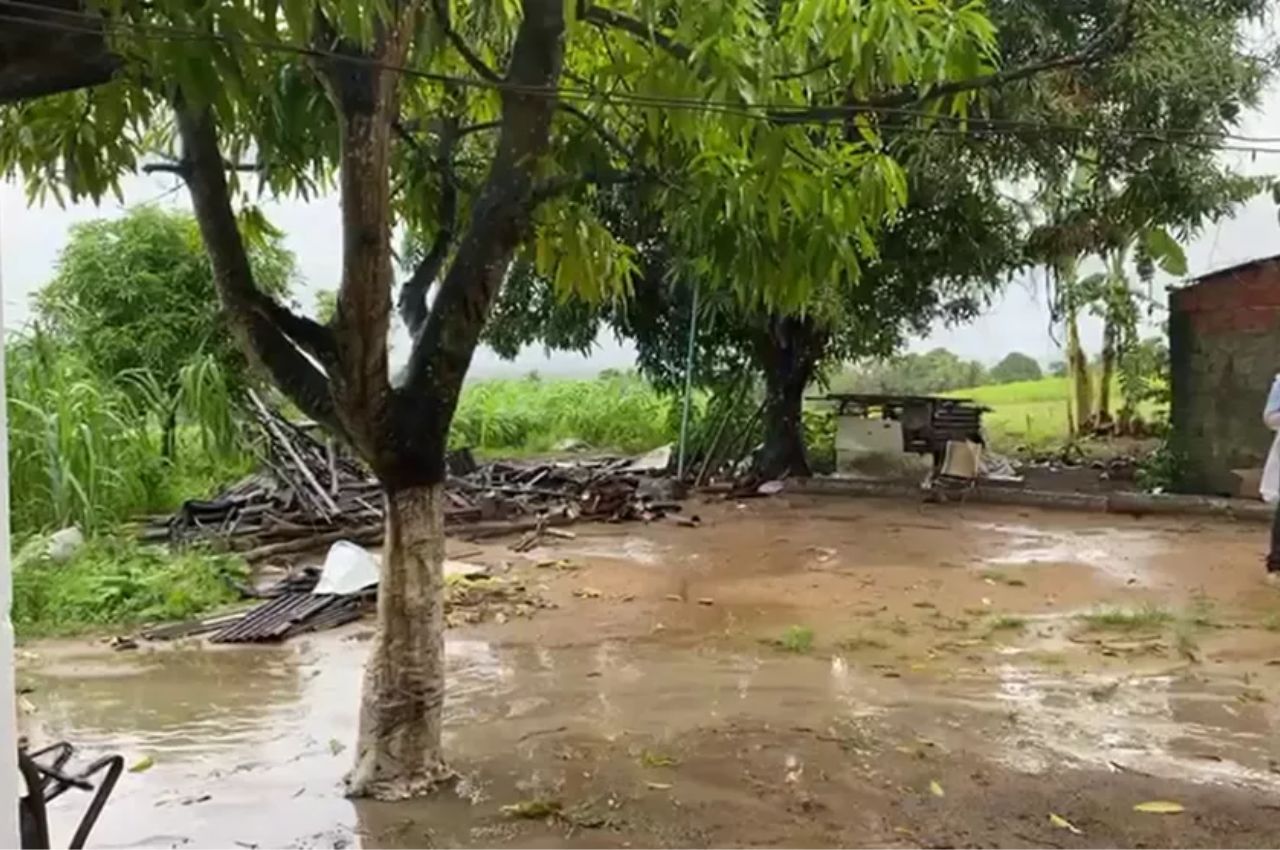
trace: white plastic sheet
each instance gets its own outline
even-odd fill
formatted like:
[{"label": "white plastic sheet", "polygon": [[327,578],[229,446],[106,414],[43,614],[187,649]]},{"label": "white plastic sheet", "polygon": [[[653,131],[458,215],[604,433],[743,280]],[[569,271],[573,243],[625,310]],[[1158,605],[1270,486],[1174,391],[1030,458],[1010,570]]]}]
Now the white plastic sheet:
[{"label": "white plastic sheet", "polygon": [[379,580],[379,562],[375,557],[361,546],[345,540],[341,540],[334,543],[328,552],[317,584],[312,592],[316,594],[348,594],[355,593],[377,584]]}]

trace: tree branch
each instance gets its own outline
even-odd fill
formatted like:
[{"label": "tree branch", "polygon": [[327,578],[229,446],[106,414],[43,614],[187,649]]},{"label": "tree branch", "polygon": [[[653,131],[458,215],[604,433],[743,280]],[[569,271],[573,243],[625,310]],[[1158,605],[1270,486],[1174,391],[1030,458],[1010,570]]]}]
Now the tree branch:
[{"label": "tree branch", "polygon": [[628,32],[643,41],[650,42],[681,61],[690,61],[694,55],[692,49],[638,19],[616,11],[589,4],[585,9],[580,9],[579,15],[582,19],[599,26],[615,28]]},{"label": "tree branch", "polygon": [[441,133],[438,160],[442,183],[439,213],[440,224],[435,238],[429,250],[418,264],[409,280],[403,284],[398,303],[399,312],[411,334],[417,334],[428,317],[426,294],[441,272],[455,234],[458,205],[458,183],[454,162],[456,143],[461,133],[458,116],[453,116],[445,120]]},{"label": "tree branch", "polygon": [[[184,160],[157,162],[144,164],[140,169],[144,174],[163,173],[172,173],[184,178],[190,169],[190,163]],[[256,172],[265,170],[267,166],[261,163],[239,163],[223,160],[223,169],[228,170],[246,172]]]},{"label": "tree branch", "polygon": [[[770,111],[770,119],[780,124],[838,120],[856,112],[871,112],[921,104],[939,98],[997,87],[1052,71],[1092,64],[1117,51],[1118,47],[1108,45],[1118,33],[1123,35],[1129,23],[1129,15],[1127,11],[1080,51],[1064,56],[1054,57],[985,76],[945,83],[922,92],[913,88],[885,94],[863,100],[849,99],[837,105]],[[619,12],[597,6],[578,9],[581,18],[597,25],[619,29],[656,46],[682,61],[689,61],[694,57],[692,49],[642,21]],[[781,79],[808,74],[823,67],[818,65],[808,71],[777,77]]]},{"label": "tree branch", "polygon": [[591,115],[571,103],[559,102],[556,107],[561,111],[578,119],[593,131],[618,152],[629,159],[635,159],[635,153],[619,137]]},{"label": "tree branch", "polygon": [[212,117],[208,110],[189,107],[179,95],[174,104],[187,169],[184,174],[201,233],[212,263],[216,289],[244,348],[267,370],[276,384],[309,416],[342,434],[343,430],[336,414],[328,377],[300,350],[299,344],[321,355],[332,355],[333,341],[326,328],[293,313],[257,288],[248,256],[234,214]]},{"label": "tree branch", "polygon": [[[528,90],[554,89],[559,80],[564,50],[564,0],[523,0],[523,14],[511,53],[506,80],[514,85],[502,91],[501,128],[491,168],[477,195],[452,262],[441,283],[430,313],[414,340],[404,386],[395,392],[399,403],[417,406],[416,428],[432,432],[423,437],[443,441],[484,323],[518,246],[527,233],[535,172],[548,147],[556,100]],[[443,468],[432,470],[432,474],[443,476]]]},{"label": "tree branch", "polygon": [[993,74],[945,83],[921,92],[914,88],[863,100],[850,99],[840,104],[785,111],[775,110],[770,112],[770,118],[777,124],[811,123],[846,119],[857,113],[873,113],[878,111],[920,105],[936,99],[998,87],[1053,71],[1088,65],[1101,60],[1105,53],[1083,52],[1076,54],[1044,60]]},{"label": "tree branch", "polygon": [[487,65],[481,58],[466,42],[462,35],[453,28],[448,7],[449,0],[432,0],[432,4],[445,36],[450,43],[477,75],[490,82],[501,82],[501,76]]},{"label": "tree branch", "polygon": [[[1053,57],[983,76],[944,83],[922,92],[913,88],[861,100],[847,99],[842,104],[789,111],[775,111],[769,116],[779,124],[825,121],[851,117],[855,112],[871,112],[918,105],[940,98],[995,88],[1050,72],[1094,64],[1118,52],[1130,40],[1127,33],[1128,17],[1127,12],[1076,53]],[[1111,44],[1118,34],[1124,37],[1116,44]]]},{"label": "tree branch", "polygon": [[531,194],[531,208],[545,201],[579,187],[589,185],[618,185],[628,183],[638,182],[645,177],[640,171],[599,170],[573,175],[564,175],[545,179],[535,184]]},{"label": "tree branch", "polygon": [[[329,50],[334,56],[319,61],[320,75],[337,114],[339,132],[338,181],[341,203],[343,258],[336,312],[332,323],[337,365],[331,373],[334,400],[349,440],[380,477],[394,472],[398,448],[388,437],[388,412],[391,399],[387,346],[393,300],[394,273],[391,252],[390,158],[400,76],[387,68],[403,64],[411,38],[412,20],[419,10],[417,4],[395,4],[393,17],[375,21],[373,44],[368,47],[340,37]],[[327,27],[317,27],[317,37],[328,41],[334,37]],[[342,61],[347,56],[360,61]]]}]

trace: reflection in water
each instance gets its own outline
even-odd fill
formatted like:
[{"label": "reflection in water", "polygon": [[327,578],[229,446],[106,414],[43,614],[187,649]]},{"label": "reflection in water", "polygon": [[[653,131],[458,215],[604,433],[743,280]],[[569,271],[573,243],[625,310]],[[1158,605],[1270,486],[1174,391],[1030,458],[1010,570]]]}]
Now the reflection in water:
[{"label": "reflection in water", "polygon": [[264,728],[279,724],[278,714],[297,710],[302,683],[293,650],[249,648],[242,651],[211,651],[192,649],[114,657],[110,676],[95,675],[94,667],[102,655],[65,656],[27,672],[22,679],[40,693],[57,693],[57,699],[42,706],[41,726],[74,731],[77,742],[146,749],[154,747],[200,755],[256,739]]},{"label": "reflection in water", "polygon": [[[496,842],[501,836],[476,830],[475,803],[526,799],[572,777],[591,788],[592,752],[631,762],[639,759],[618,753],[649,747],[678,756],[679,740],[737,729],[813,730],[829,739],[857,734],[865,747],[888,747],[928,739],[953,750],[968,749],[1024,771],[1060,770],[1064,766],[1139,763],[1146,774],[1280,788],[1264,762],[1275,751],[1261,707],[1240,702],[1238,686],[1167,675],[1133,676],[1110,690],[1104,677],[1061,678],[1003,663],[987,674],[937,681],[918,675],[894,680],[846,655],[827,658],[618,641],[556,650],[461,640],[448,641],[447,745],[465,779],[458,794],[439,795],[410,827],[402,807],[362,804],[358,811],[341,796],[341,778],[350,762],[365,644],[328,633],[296,646],[240,650],[187,650],[119,658],[108,677],[67,656],[27,672],[45,739],[67,738],[93,753],[109,750],[154,757],[154,769],[126,776],[104,815],[95,839],[107,846],[183,843],[187,846],[325,844],[361,833],[371,846]],[[815,754],[793,744],[775,753],[778,783],[803,783]],[[53,816],[56,827],[70,829],[85,802],[66,796]],[[713,787],[735,787],[741,776],[713,776]]]},{"label": "reflection in water", "polygon": [[1033,526],[977,522],[972,525],[978,530],[999,532],[1007,538],[995,555],[983,556],[982,564],[992,566],[1020,566],[1070,564],[1081,564],[1123,581],[1138,578],[1145,572],[1144,564],[1167,547],[1167,541],[1162,542],[1159,535],[1152,532],[1114,529],[1107,532],[1105,545],[1088,545],[1076,530],[1056,532]]}]

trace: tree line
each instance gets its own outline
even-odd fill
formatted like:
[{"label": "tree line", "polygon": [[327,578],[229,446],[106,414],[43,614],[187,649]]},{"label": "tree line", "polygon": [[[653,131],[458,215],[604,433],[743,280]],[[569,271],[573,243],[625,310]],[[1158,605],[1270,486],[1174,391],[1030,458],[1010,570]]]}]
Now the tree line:
[{"label": "tree line", "polygon": [[944,348],[936,348],[924,353],[908,353],[844,369],[829,381],[832,392],[869,393],[885,393],[927,395],[988,385],[1039,380],[1044,374],[1039,363],[1033,358],[1020,352],[1011,352],[990,368],[975,360],[965,360]]},{"label": "tree line", "polygon": [[[20,172],[35,197],[101,198],[137,169],[175,173],[187,187],[225,320],[243,350],[290,401],[361,455],[384,485],[387,543],[350,792],[389,798],[422,793],[450,774],[442,747],[442,486],[447,435],[476,345],[586,348],[602,328],[634,340],[643,372],[659,385],[680,384],[692,349],[693,382],[712,389],[752,374],[764,381],[762,475],[806,474],[802,404],[806,386],[842,363],[891,354],[934,321],[971,318],[1016,270],[1046,269],[1069,341],[1072,374],[1087,381],[1074,328],[1081,311],[1101,311],[1113,353],[1132,343],[1144,283],[1157,265],[1176,274],[1178,243],[1262,187],[1225,167],[1215,153],[1259,94],[1269,65],[1244,39],[1242,24],[1265,12],[1265,0],[992,0],[988,3],[798,0],[749,3],[676,0],[478,0],[367,0],[187,2],[115,0],[49,16],[18,10],[0,38],[25,37],[24,67],[0,70],[0,169]],[[331,187],[340,195],[344,254],[332,317],[304,316],[280,299],[252,260],[252,244],[269,228],[255,202],[265,195],[311,196]],[[392,368],[386,343],[394,316],[412,335],[407,361]],[[1102,279],[1080,279],[1075,269],[1090,255],[1109,264]],[[79,23],[74,50],[68,49],[68,19]]]}]

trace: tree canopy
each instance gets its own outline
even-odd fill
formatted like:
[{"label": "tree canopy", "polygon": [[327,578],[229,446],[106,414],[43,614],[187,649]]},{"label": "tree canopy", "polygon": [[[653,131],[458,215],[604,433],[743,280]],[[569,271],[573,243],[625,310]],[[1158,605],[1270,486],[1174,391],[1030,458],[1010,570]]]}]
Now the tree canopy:
[{"label": "tree canopy", "polygon": [[[792,371],[792,383],[810,381],[837,362],[890,355],[910,334],[925,332],[937,320],[956,321],[972,316],[1015,270],[1046,262],[1055,249],[1086,253],[1114,242],[1116,232],[1138,233],[1147,257],[1170,257],[1167,247],[1178,236],[1220,216],[1260,187],[1226,168],[1214,152],[1246,106],[1255,102],[1271,58],[1253,51],[1242,33],[1242,22],[1263,11],[1257,0],[1213,4],[1116,0],[993,2],[989,8],[1005,63],[1029,67],[1043,53],[1077,56],[1106,45],[1107,61],[1064,63],[990,89],[982,111],[963,122],[942,117],[923,134],[911,110],[891,110],[874,118],[881,140],[907,174],[907,202],[891,216],[861,256],[857,274],[833,274],[809,292],[796,320],[776,305],[722,298],[715,281],[742,275],[734,248],[691,264],[680,259],[685,252],[665,231],[663,221],[635,211],[630,219],[649,223],[632,235],[643,271],[629,298],[596,310],[538,285],[535,270],[508,289],[489,331],[500,352],[538,339],[549,345],[579,348],[591,344],[593,314],[615,333],[635,340],[643,369],[660,383],[672,385],[683,375],[694,288],[699,289],[695,379],[703,383],[724,383],[726,376],[749,368],[769,378],[776,373],[780,348],[808,364]],[[1092,175],[1091,187],[1060,208],[1046,203],[1050,189],[1075,172]],[[768,474],[805,471],[803,452],[794,446]],[[799,396],[793,387],[777,414],[797,421]],[[644,206],[644,197],[630,199],[632,209]],[[798,428],[777,430],[796,439]]]},{"label": "tree canopy", "polygon": [[1042,376],[1042,371],[1039,363],[1034,359],[1020,352],[1011,352],[989,370],[988,375],[989,380],[994,383],[1008,383],[1039,380]]},{"label": "tree canopy", "polygon": [[[100,219],[74,225],[68,242],[60,254],[55,277],[35,297],[36,315],[48,332],[79,351],[102,375],[113,378],[132,370],[146,370],[166,388],[175,387],[182,367],[203,354],[212,354],[231,377],[243,370],[244,356],[234,345],[217,302],[212,271],[195,219],[190,214],[151,207],[136,207],[119,220]],[[256,276],[265,290],[280,297],[287,294],[295,274],[293,257],[270,235],[250,245],[250,259]]]}]

